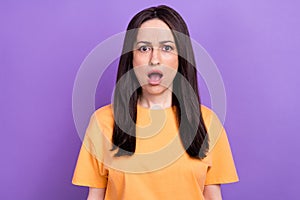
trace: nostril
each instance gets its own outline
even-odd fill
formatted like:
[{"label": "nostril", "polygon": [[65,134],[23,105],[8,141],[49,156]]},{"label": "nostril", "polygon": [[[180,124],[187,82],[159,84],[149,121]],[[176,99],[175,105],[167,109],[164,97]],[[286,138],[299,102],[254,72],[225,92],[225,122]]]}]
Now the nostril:
[{"label": "nostril", "polygon": [[153,65],[151,66],[155,65],[159,65],[160,64],[159,61],[155,61],[151,60],[150,65]]}]

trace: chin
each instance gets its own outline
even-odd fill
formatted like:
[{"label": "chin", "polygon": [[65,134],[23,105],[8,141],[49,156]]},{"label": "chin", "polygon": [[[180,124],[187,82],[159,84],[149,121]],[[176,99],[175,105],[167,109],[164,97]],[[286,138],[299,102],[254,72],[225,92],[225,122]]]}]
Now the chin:
[{"label": "chin", "polygon": [[146,93],[152,95],[156,95],[163,94],[165,92],[169,92],[169,89],[163,86],[157,85],[159,86],[147,86],[143,87],[143,93]]}]

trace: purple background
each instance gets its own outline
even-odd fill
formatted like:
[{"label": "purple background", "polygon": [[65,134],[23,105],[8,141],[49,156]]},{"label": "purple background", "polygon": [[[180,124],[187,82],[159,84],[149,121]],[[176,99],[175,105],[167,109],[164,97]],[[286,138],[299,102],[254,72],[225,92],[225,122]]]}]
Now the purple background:
[{"label": "purple background", "polygon": [[[0,93],[0,106],[1,116],[0,120],[1,142],[0,199],[48,200],[85,199],[88,189],[71,185],[71,180],[81,142],[76,132],[72,116],[72,89],[76,74],[82,61],[95,46],[112,35],[124,30],[131,17],[138,11],[151,5],[166,4],[178,10],[187,22],[192,37],[205,47],[218,66],[224,80],[227,96],[227,116],[225,122],[240,179],[239,183],[222,186],[224,199],[236,200],[297,199],[299,188],[299,138],[300,122],[299,91],[300,81],[298,77],[299,69],[300,24],[299,1],[261,1],[257,0],[247,1],[133,1],[108,1],[104,3],[95,0],[27,1],[0,1],[0,19],[1,23],[0,40]],[[112,85],[114,81],[114,68],[107,70],[107,76],[99,82],[97,97],[97,107],[109,102]],[[108,86],[101,86],[104,80],[110,80]]]}]

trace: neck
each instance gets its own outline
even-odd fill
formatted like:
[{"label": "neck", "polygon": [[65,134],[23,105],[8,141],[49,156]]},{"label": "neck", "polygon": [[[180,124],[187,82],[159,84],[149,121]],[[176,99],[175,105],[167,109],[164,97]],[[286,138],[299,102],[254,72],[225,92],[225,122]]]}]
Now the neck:
[{"label": "neck", "polygon": [[165,93],[155,95],[146,93],[143,91],[141,96],[138,101],[138,104],[142,106],[142,107],[151,108],[161,108],[159,109],[167,108],[172,106],[172,91],[170,90],[168,90],[164,92]]}]

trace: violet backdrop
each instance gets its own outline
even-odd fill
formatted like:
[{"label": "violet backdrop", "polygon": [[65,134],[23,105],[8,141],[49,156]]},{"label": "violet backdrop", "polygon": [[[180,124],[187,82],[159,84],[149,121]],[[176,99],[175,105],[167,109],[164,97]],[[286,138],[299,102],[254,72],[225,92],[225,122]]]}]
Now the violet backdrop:
[{"label": "violet backdrop", "polygon": [[[300,162],[298,158],[299,149],[300,131],[299,81],[300,27],[299,1],[273,1],[269,0],[235,1],[231,0],[225,1],[167,1],[149,0],[128,2],[112,0],[106,2],[97,0],[25,1],[0,1],[0,19],[1,23],[0,40],[0,109],[1,113],[0,124],[2,143],[0,147],[1,157],[0,178],[1,176],[0,199],[13,200],[17,199],[32,200],[42,199],[46,200],[85,199],[88,189],[72,185],[71,180],[81,142],[75,128],[72,115],[72,90],[77,71],[83,60],[94,47],[112,35],[124,31],[131,17],[139,11],[152,5],[166,4],[176,9],[183,17],[187,23],[192,37],[206,49],[217,65],[222,75],[227,95],[227,114],[225,124],[240,179],[239,183],[230,184],[222,186],[224,200],[266,200],[298,199]],[[110,102],[110,97],[114,83],[116,62],[114,62],[100,81],[96,97],[98,107]],[[200,82],[204,101],[209,103],[206,88]]]}]

